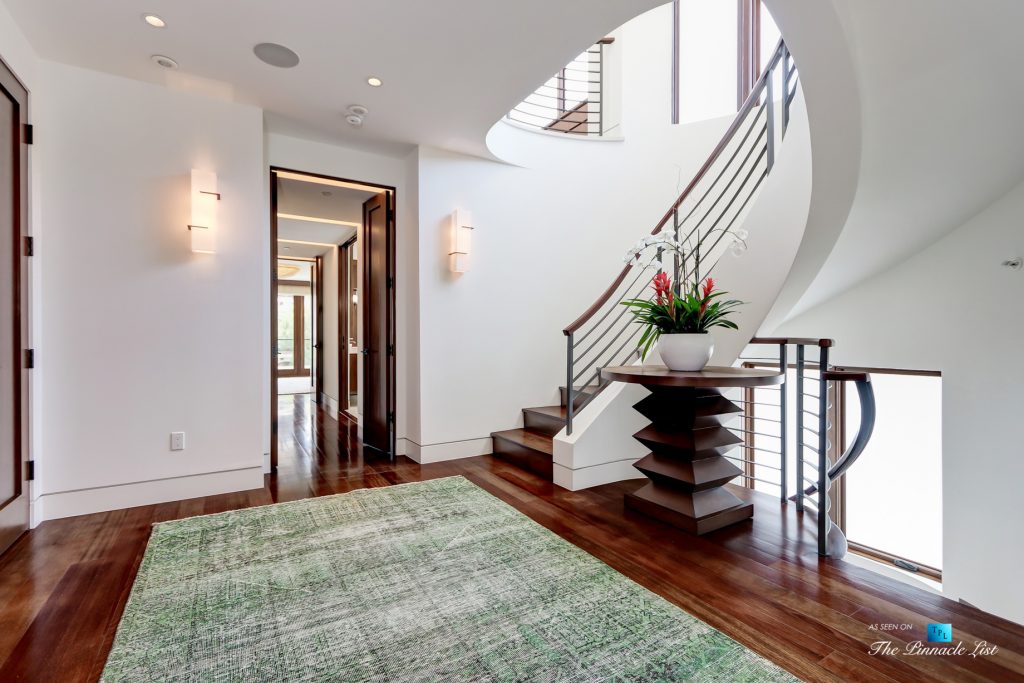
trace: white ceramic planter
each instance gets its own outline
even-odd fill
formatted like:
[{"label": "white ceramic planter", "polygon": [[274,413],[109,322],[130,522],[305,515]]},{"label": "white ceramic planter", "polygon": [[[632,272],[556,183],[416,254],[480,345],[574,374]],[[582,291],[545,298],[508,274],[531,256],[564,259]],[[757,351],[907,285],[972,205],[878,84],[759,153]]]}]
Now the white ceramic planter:
[{"label": "white ceramic planter", "polygon": [[714,340],[712,335],[708,333],[676,333],[660,335],[658,342],[658,351],[665,366],[674,371],[701,371],[711,359],[714,347]]}]

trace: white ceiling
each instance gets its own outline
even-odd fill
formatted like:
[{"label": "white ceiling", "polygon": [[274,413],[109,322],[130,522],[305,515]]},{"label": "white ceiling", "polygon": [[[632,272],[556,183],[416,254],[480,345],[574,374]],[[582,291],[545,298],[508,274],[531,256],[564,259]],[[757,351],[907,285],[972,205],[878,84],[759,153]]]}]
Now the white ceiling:
[{"label": "white ceiling", "polygon": [[369,191],[290,179],[278,179],[278,210],[280,214],[297,215],[330,220],[335,220],[358,224],[362,223],[362,207],[364,202],[377,193]]},{"label": "white ceiling", "polygon": [[[353,237],[362,220],[362,204],[376,193],[372,191],[330,185],[287,178],[278,179],[278,234],[280,255],[311,258],[323,254]],[[346,225],[285,217],[281,214],[288,216],[302,216],[308,219],[318,219],[332,221],[347,221]]]},{"label": "white ceiling", "polygon": [[[401,154],[417,143],[486,156],[485,135],[499,118],[561,65],[603,35],[664,0],[517,0],[513,2],[453,0],[301,0],[148,0],[3,0],[41,57],[127,77],[194,90],[263,107],[270,130]],[[251,51],[260,42],[282,43],[301,55],[301,63],[291,70],[263,65]],[[351,128],[342,117],[350,104],[362,104],[370,109],[362,129]],[[169,55],[181,65],[179,71],[167,71],[149,61],[152,54]],[[141,20],[144,12],[156,13],[168,23],[165,29],[152,29]],[[371,74],[384,80],[384,87],[372,88],[365,81]]]}]

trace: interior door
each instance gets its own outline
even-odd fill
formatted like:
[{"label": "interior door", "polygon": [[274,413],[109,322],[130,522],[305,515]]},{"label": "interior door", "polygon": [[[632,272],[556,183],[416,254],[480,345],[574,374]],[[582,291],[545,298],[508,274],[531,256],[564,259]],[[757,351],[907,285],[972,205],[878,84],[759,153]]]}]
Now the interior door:
[{"label": "interior door", "polygon": [[28,469],[28,381],[25,355],[27,346],[27,252],[25,243],[27,234],[27,146],[24,138],[28,93],[6,65],[0,62],[0,552],[9,547],[29,526]]},{"label": "interior door", "polygon": [[363,206],[362,247],[363,271],[361,298],[363,327],[363,385],[362,426],[364,445],[393,455],[394,397],[391,389],[393,373],[394,335],[391,289],[393,284],[392,263],[393,212],[390,203],[391,193],[383,192],[366,201]]}]

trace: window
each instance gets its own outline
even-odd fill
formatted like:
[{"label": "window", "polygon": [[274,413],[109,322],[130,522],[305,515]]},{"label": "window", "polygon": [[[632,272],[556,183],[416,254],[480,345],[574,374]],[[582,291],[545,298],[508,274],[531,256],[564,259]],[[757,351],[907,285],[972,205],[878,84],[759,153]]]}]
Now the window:
[{"label": "window", "polygon": [[[916,567],[921,573],[936,579],[941,579],[942,555],[942,390],[940,373],[871,368],[841,368],[870,371],[877,404],[876,425],[867,449],[847,474],[842,484],[839,523],[844,530],[853,551],[906,568]],[[860,419],[858,401],[853,396],[851,400],[840,400],[842,410],[841,423],[856,429]]]},{"label": "window", "polygon": [[748,96],[780,38],[779,30],[767,9],[760,0],[738,0],[734,3],[720,0],[677,0],[678,21],[674,35],[674,51],[677,55],[676,92],[674,96],[678,103],[678,121],[691,122],[727,116],[736,112]]}]

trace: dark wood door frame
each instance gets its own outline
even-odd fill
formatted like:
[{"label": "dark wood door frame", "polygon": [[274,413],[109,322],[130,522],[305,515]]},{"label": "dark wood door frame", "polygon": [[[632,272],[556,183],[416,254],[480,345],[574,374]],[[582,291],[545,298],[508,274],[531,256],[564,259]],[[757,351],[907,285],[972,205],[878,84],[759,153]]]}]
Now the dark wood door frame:
[{"label": "dark wood door frame", "polygon": [[[287,173],[373,188],[388,194],[391,213],[389,236],[389,256],[387,265],[388,291],[386,316],[390,322],[388,343],[390,349],[386,387],[390,414],[396,415],[396,356],[397,348],[395,336],[396,322],[396,227],[397,187],[277,166],[270,166],[270,244],[269,265],[271,269],[270,316],[271,351],[270,356],[270,410],[271,430],[270,461],[271,471],[276,473],[278,462],[278,393],[276,384],[277,368],[277,288],[276,267],[278,259],[278,209],[279,203],[277,173]],[[395,453],[396,437],[395,428],[396,420],[391,424],[391,456]]]},{"label": "dark wood door frame", "polygon": [[28,528],[28,482],[31,471],[29,405],[29,301],[28,258],[31,252],[28,217],[29,204],[28,147],[31,142],[28,120],[29,92],[6,63],[0,59],[0,96],[8,98],[12,106],[11,128],[0,133],[9,137],[11,145],[11,231],[9,235],[0,235],[0,239],[8,240],[11,262],[2,268],[6,275],[9,266],[10,279],[0,287],[0,296],[10,297],[11,317],[9,325],[0,331],[11,339],[11,392],[13,399],[10,417],[13,433],[0,435],[5,440],[10,439],[13,459],[13,471],[4,472],[1,476],[13,476],[13,495],[0,502],[0,554]]},{"label": "dark wood door frame", "polygon": [[314,379],[313,396],[315,402],[319,405],[325,404],[326,400],[324,393],[324,367],[322,351],[324,347],[323,307],[323,256],[316,256],[314,266],[314,285],[311,289],[311,294],[313,298],[311,309],[314,317],[313,324],[312,365],[311,370]]},{"label": "dark wood door frame", "polygon": [[[361,280],[359,290],[362,301],[360,312],[362,327],[361,352],[363,360],[361,379],[360,420],[363,444],[394,457],[396,441],[395,386],[395,295],[394,274],[395,252],[394,203],[392,194],[384,191],[366,200],[363,205],[363,218],[360,235]],[[374,266],[383,262],[384,273]]]},{"label": "dark wood door frame", "polygon": [[347,411],[350,407],[350,380],[349,375],[350,369],[349,346],[351,321],[350,316],[352,289],[350,268],[352,249],[358,238],[354,236],[345,242],[339,245],[338,260],[338,357],[339,379],[339,414]]}]

